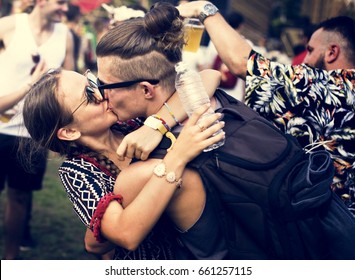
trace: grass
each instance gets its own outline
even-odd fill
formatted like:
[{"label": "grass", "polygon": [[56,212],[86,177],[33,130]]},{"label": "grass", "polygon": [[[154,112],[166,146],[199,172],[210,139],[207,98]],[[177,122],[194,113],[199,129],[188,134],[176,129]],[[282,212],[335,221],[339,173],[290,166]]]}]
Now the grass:
[{"label": "grass", "polygon": [[[50,154],[48,161],[46,173],[42,190],[34,192],[33,201],[33,208],[31,224],[33,238],[37,241],[37,246],[32,250],[20,253],[20,258],[28,260],[86,260],[97,259],[92,255],[88,254],[84,249],[84,245],[83,241],[85,232],[85,228],[73,211],[71,204],[64,190],[57,174],[57,170],[62,160],[53,154]],[[6,194],[5,191],[0,195],[0,252],[3,257],[4,240],[3,242],[3,225],[4,207],[6,203]]]}]

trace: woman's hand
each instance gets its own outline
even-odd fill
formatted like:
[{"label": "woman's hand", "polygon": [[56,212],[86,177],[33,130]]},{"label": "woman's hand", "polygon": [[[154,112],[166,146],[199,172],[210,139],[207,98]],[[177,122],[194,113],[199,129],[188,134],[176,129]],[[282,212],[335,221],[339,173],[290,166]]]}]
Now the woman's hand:
[{"label": "woman's hand", "polygon": [[[146,160],[151,152],[158,146],[161,141],[163,136],[160,132],[149,127],[144,125],[135,131],[125,136],[121,143],[116,151],[120,160],[124,160],[125,157],[130,158],[136,158],[142,160]],[[216,126],[212,126],[211,130],[208,130],[201,135],[195,135],[194,133],[198,132],[196,123],[199,118],[208,108],[207,104],[206,107],[202,107],[197,110],[191,117],[184,127],[182,131],[186,130],[185,131],[182,138],[179,142],[181,142],[186,138],[189,142],[189,138],[184,136],[186,134],[190,134],[190,137],[196,137],[195,139],[198,143],[197,147],[203,146],[208,142],[208,143],[214,144],[215,138],[205,139],[207,142],[204,142],[200,141],[203,137],[207,138],[209,137],[205,135],[211,135],[220,129],[221,127]],[[213,114],[212,117],[204,118],[202,122],[199,125],[203,123],[204,127],[208,127],[222,115],[218,114]],[[216,142],[220,141],[224,135],[220,135]],[[203,149],[198,151],[200,152],[209,145],[203,147]],[[207,134],[211,131],[215,131],[211,134]],[[193,145],[187,143],[186,146]],[[220,123],[219,125],[224,125],[224,123]],[[195,124],[195,129],[190,127],[194,126]],[[190,129],[185,128],[186,126]]]},{"label": "woman's hand", "polygon": [[168,153],[173,153],[178,158],[184,161],[186,164],[200,154],[207,147],[220,141],[225,138],[225,133],[223,132],[213,135],[225,126],[223,121],[215,122],[221,118],[222,114],[218,113],[214,113],[210,115],[200,118],[208,109],[210,105],[204,105],[196,110],[191,116],[184,126],[174,145],[171,147],[171,151]]},{"label": "woman's hand", "polygon": [[[158,146],[164,136],[158,131],[144,125],[136,130],[125,136],[122,142],[116,151],[120,160],[124,160],[126,158],[136,158],[142,160],[146,160],[154,149]],[[157,113],[160,116],[165,120],[169,127],[173,128],[178,122],[183,123],[187,116],[181,104],[177,93],[176,92],[169,98],[167,106],[164,105]],[[219,85],[221,80],[221,74],[218,70],[207,69],[199,72],[208,96],[212,98],[214,93],[216,89]],[[212,107],[215,100],[211,99]],[[174,118],[171,116],[173,111]]]}]

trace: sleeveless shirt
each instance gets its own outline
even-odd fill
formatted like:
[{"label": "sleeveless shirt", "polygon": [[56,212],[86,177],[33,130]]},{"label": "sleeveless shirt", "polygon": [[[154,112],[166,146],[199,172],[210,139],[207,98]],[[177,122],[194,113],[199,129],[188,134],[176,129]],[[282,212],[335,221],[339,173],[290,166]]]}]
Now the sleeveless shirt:
[{"label": "sleeveless shirt", "polygon": [[[55,23],[52,34],[42,45],[38,46],[29,25],[28,18],[28,14],[15,14],[15,29],[13,37],[11,41],[4,51],[0,55],[0,96],[4,96],[13,92],[19,89],[23,86],[31,81],[31,77],[30,73],[35,64],[32,59],[32,54],[39,54],[41,60],[45,60],[47,69],[61,67],[64,61],[66,51],[67,27],[61,23]],[[29,137],[28,133],[24,126],[22,115],[23,99],[15,106],[0,117],[0,133],[16,136],[25,137]]]}]

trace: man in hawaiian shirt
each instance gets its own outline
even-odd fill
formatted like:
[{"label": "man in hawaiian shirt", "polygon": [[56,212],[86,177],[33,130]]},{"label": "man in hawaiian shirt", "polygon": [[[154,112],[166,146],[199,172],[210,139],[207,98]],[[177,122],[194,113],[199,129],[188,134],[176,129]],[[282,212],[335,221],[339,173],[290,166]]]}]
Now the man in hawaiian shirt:
[{"label": "man in hawaiian shirt", "polygon": [[[240,34],[228,25],[219,12],[207,15],[204,19],[205,27],[220,56],[233,74],[246,79],[245,103],[249,106],[274,123],[279,129],[296,137],[305,150],[310,152],[321,149],[327,150],[331,154],[336,170],[332,186],[333,190],[340,196],[355,216],[355,116],[354,112],[355,98],[355,20],[348,17],[337,17],[325,21],[317,27],[310,40],[307,47],[308,53],[305,59],[305,64],[293,66],[273,62],[252,50],[250,46]],[[185,17],[198,16],[207,4],[212,5],[207,1],[195,1],[179,6],[180,14]]]}]

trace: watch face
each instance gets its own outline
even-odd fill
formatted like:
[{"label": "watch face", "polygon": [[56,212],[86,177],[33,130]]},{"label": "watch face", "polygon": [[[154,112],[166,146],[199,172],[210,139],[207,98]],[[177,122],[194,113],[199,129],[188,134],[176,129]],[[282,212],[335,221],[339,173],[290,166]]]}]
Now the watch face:
[{"label": "watch face", "polygon": [[215,15],[218,11],[218,8],[214,5],[210,3],[208,3],[203,7],[203,11],[200,13],[199,18],[201,22],[205,22],[203,21],[209,16]]},{"label": "watch face", "polygon": [[210,4],[206,4],[204,8],[206,14],[209,15],[212,13],[213,13],[214,9],[214,5]]}]

